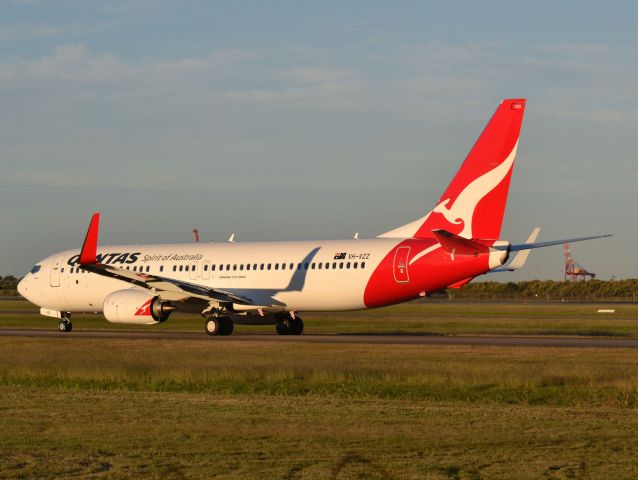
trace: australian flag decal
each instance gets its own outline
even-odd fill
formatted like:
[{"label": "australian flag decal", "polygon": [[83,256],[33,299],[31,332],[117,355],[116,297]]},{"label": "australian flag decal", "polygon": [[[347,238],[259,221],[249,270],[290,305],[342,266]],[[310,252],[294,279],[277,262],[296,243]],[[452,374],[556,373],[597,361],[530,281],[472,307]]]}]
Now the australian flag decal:
[{"label": "australian flag decal", "polygon": [[346,252],[342,252],[344,253],[336,253],[334,256],[334,260],[344,260],[346,257]]}]

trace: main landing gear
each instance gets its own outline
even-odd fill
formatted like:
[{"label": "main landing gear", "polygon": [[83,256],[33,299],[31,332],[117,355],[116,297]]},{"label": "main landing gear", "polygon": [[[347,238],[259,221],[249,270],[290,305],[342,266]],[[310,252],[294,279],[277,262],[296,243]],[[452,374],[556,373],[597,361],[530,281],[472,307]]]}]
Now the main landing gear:
[{"label": "main landing gear", "polygon": [[68,332],[72,331],[73,326],[71,320],[68,318],[63,318],[59,321],[58,330],[61,332]]},{"label": "main landing gear", "polygon": [[300,335],[303,331],[304,326],[303,322],[301,318],[297,316],[294,317],[290,316],[285,316],[277,319],[276,330],[279,335]]},{"label": "main landing gear", "polygon": [[205,329],[207,334],[212,336],[223,335],[230,335],[233,331],[234,326],[233,322],[231,318],[226,316],[214,316],[206,318],[205,323]]}]

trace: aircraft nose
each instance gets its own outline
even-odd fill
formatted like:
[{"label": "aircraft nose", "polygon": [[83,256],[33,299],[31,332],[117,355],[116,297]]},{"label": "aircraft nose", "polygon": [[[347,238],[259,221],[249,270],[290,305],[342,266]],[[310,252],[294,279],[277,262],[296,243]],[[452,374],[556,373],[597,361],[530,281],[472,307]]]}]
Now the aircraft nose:
[{"label": "aircraft nose", "polygon": [[28,282],[27,277],[25,277],[18,283],[17,287],[18,293],[23,297],[28,299],[27,292],[28,292],[28,288],[27,284]]}]

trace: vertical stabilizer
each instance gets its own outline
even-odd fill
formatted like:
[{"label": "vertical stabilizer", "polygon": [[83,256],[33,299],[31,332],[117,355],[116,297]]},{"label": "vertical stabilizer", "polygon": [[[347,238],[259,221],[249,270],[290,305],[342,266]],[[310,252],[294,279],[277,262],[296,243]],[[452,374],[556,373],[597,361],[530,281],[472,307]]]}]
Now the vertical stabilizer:
[{"label": "vertical stabilizer", "polygon": [[380,237],[401,238],[432,238],[432,230],[442,229],[465,238],[498,239],[500,233],[525,107],[526,99],[508,99],[502,101],[436,206],[425,216],[413,222],[380,235]]}]

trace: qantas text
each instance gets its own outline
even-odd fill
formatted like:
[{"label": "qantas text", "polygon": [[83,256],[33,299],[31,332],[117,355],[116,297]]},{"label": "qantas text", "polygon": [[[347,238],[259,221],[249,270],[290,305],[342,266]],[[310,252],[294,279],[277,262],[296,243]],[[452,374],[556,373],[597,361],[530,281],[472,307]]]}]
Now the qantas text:
[{"label": "qantas text", "polygon": [[[141,254],[141,252],[134,252],[132,253],[104,253],[96,255],[97,262],[103,264],[131,264],[136,262]],[[68,265],[73,266],[78,264],[80,255],[75,255],[68,260]]]}]

